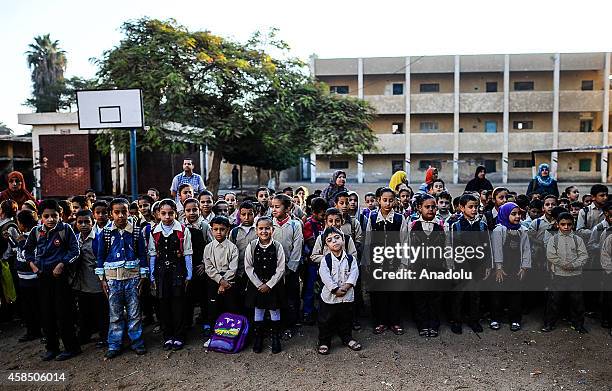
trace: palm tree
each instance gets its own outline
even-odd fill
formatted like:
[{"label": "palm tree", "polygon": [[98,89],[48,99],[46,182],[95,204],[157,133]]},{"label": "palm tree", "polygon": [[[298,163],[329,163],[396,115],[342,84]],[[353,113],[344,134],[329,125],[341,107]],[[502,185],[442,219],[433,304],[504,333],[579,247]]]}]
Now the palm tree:
[{"label": "palm tree", "polygon": [[63,75],[66,68],[67,59],[64,51],[59,48],[59,42],[56,40],[52,41],[49,34],[41,36],[34,37],[34,43],[29,45],[30,50],[26,52],[28,65],[32,72],[31,78],[33,85],[33,98],[28,100],[28,103],[36,108],[36,112],[53,112],[58,110],[60,105],[60,99],[64,86],[64,79]]}]

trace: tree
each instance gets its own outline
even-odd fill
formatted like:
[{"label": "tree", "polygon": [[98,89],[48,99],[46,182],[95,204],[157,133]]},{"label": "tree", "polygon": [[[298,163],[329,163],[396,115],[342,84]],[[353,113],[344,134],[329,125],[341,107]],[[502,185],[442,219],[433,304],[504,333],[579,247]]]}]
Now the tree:
[{"label": "tree", "polygon": [[50,34],[34,37],[34,43],[29,45],[30,50],[26,52],[28,65],[32,72],[31,77],[33,88],[32,98],[26,102],[35,108],[37,112],[56,112],[60,107],[61,96],[64,91],[64,73],[67,61],[64,51],[59,48],[59,41],[50,39]]},{"label": "tree", "polygon": [[4,123],[0,121],[0,135],[13,135],[14,133],[14,131],[5,124]]}]

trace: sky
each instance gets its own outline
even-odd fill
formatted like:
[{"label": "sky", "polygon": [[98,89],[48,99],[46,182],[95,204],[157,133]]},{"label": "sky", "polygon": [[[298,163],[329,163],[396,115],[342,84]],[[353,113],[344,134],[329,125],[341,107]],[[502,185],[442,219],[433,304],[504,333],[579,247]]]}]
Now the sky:
[{"label": "sky", "polygon": [[280,30],[279,37],[291,45],[291,54],[306,60],[312,53],[322,58],[457,54],[582,52],[611,51],[612,37],[609,20],[612,15],[612,1],[487,0],[388,1],[336,0],[269,0],[198,1],[186,0],[123,0],[87,1],[55,0],[3,0],[0,6],[0,32],[3,54],[0,64],[0,120],[18,133],[27,132],[29,127],[17,124],[17,114],[33,111],[23,104],[31,95],[30,71],[27,66],[25,52],[35,36],[49,33],[67,53],[68,64],[65,76],[94,77],[97,68],[89,59],[101,57],[103,51],[115,47],[121,40],[120,26],[124,21],[145,16],[162,19],[173,18],[191,30],[208,30],[215,34],[244,41],[255,31],[275,27]]}]

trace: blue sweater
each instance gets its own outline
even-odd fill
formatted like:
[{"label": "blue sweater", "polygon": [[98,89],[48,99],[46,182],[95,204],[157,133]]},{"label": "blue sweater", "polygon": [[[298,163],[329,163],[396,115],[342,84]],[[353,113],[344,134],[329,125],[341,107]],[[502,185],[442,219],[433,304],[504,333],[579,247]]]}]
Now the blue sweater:
[{"label": "blue sweater", "polygon": [[57,264],[64,263],[65,265],[74,263],[79,255],[79,247],[77,239],[70,225],[61,222],[49,231],[44,225],[39,225],[31,230],[24,247],[24,255],[27,263],[32,262],[40,269],[42,273],[51,273]]},{"label": "blue sweater", "polygon": [[[97,251],[97,266],[94,272],[99,276],[103,276],[105,269],[127,268],[132,269],[139,267],[139,273],[145,277],[148,273],[148,268],[147,255],[144,237],[140,227],[128,225],[121,235],[119,231],[114,225],[112,225],[103,229],[98,235],[96,239]],[[134,232],[127,232],[131,228]]]}]

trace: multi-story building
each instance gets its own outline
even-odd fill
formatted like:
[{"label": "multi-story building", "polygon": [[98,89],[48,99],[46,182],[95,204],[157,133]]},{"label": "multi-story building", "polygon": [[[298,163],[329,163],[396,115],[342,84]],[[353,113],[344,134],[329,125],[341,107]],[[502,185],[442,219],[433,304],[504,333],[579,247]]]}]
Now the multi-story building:
[{"label": "multi-story building", "polygon": [[[425,170],[431,165],[439,168],[442,178],[457,183],[469,180],[478,164],[486,165],[491,181],[500,182],[526,180],[532,176],[531,151],[608,145],[610,116],[610,53],[545,54],[456,55],[330,59],[310,58],[310,72],[317,80],[327,83],[332,93],[348,95],[366,100],[377,110],[377,116],[371,126],[378,138],[378,150],[355,157],[315,154],[310,155],[311,181],[326,178],[336,169],[344,169],[359,182],[386,181],[394,171],[404,168],[413,182],[422,183]],[[536,154],[536,163],[551,162],[551,172],[562,181],[609,181],[608,149],[574,152],[549,152]]]}]

